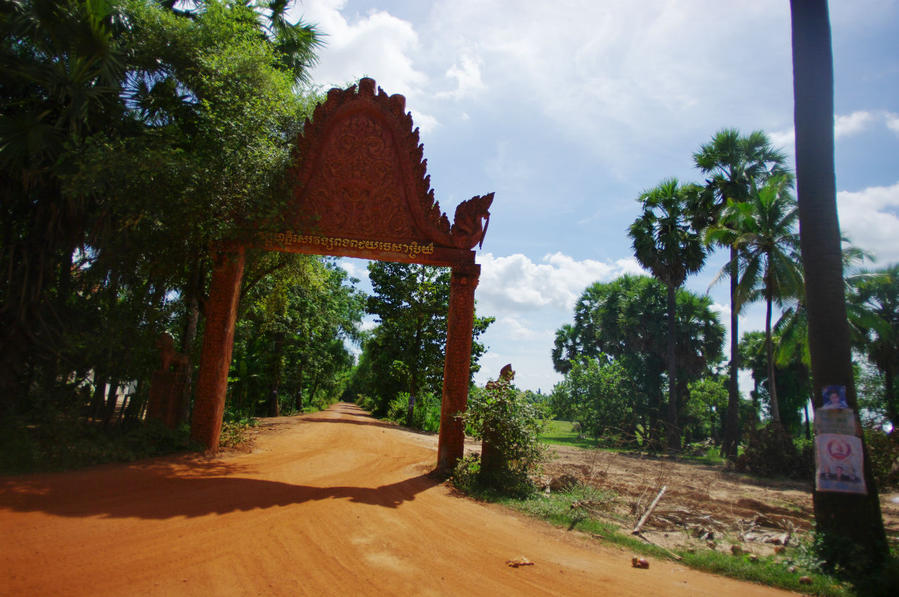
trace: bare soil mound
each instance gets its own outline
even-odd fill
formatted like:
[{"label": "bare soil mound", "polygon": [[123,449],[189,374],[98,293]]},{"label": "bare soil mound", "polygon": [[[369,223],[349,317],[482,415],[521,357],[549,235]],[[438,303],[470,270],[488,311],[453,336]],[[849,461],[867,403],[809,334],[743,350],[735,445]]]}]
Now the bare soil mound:
[{"label": "bare soil mound", "polygon": [[[589,486],[614,493],[617,497],[591,513],[620,525],[626,531],[634,528],[664,486],[665,491],[642,528],[644,536],[650,541],[666,548],[731,550],[735,544],[743,552],[767,555],[785,543],[793,545],[812,529],[814,518],[810,483],[787,480],[765,480],[725,470],[723,466],[714,466],[656,458],[561,446],[552,446],[551,457],[544,468],[547,481],[568,478]],[[887,492],[881,495],[881,506],[888,535],[895,541],[899,536],[899,494]]]},{"label": "bare soil mound", "polygon": [[[631,554],[456,495],[449,487],[429,474],[436,459],[436,439],[376,421],[351,404],[340,404],[323,413],[264,421],[252,451],[206,457],[193,455],[65,473],[1,478],[0,483],[0,595],[545,595],[771,595],[784,593],[765,587],[712,576],[663,561],[651,561],[649,569],[631,568]],[[718,493],[697,481],[690,490],[699,498]]]}]

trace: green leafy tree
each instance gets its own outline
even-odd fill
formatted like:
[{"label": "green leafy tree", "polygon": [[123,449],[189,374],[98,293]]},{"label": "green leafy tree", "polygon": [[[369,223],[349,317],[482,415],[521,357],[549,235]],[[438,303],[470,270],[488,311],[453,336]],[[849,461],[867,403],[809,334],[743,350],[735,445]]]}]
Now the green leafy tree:
[{"label": "green leafy tree", "polygon": [[[0,4],[3,114],[0,118],[0,185],[3,189],[0,298],[0,398],[5,408],[13,395],[25,409],[39,395],[75,399],[84,383],[92,383],[97,399],[104,388],[136,379],[139,390],[157,364],[152,341],[164,329],[181,338],[182,351],[192,353],[207,284],[209,246],[248,227],[271,223],[288,197],[285,172],[291,160],[291,144],[313,100],[296,86],[310,63],[316,37],[307,25],[274,24],[275,6],[258,10],[244,3],[215,0],[175,6],[141,0],[56,2],[25,0]],[[294,59],[283,41],[288,28],[297,32]],[[114,322],[116,329],[97,336],[98,322]],[[107,403],[115,406],[115,393],[110,391]]]},{"label": "green leafy tree", "polygon": [[[759,404],[763,401],[768,402],[768,417],[775,421],[774,408],[779,408],[778,418],[782,427],[794,436],[801,432],[802,414],[812,396],[811,381],[808,368],[801,360],[801,354],[795,352],[792,359],[776,361],[774,386],[781,400],[775,401],[770,398],[770,368],[768,362],[766,335],[762,332],[744,332],[740,345],[741,361],[744,369],[750,371],[754,384],[752,395],[756,419],[758,421]],[[775,335],[775,343],[780,339]]]},{"label": "green leafy tree", "polygon": [[[610,283],[596,283],[588,287],[575,305],[574,322],[558,329],[552,356],[555,370],[570,372],[576,360],[584,357],[599,358],[603,353],[621,364],[633,381],[635,390],[631,398],[634,410],[651,444],[658,441],[656,430],[660,418],[668,348],[667,289],[660,281],[644,276],[623,276]],[[711,307],[711,299],[680,289],[676,292],[676,360],[678,364],[677,382],[680,386],[678,394],[685,397],[688,382],[706,374],[721,358],[721,347],[724,331]]]},{"label": "green leafy tree", "polygon": [[104,128],[109,120],[118,121],[124,111],[118,96],[125,73],[124,64],[125,49],[120,40],[123,28],[122,7],[103,2],[21,0],[0,3],[0,69],[3,73],[0,95],[3,107],[0,117],[0,193],[3,197],[0,227],[0,375],[0,409],[11,410],[13,398],[28,395],[35,367],[57,360],[64,343],[65,304],[74,287],[71,281],[72,257],[94,217],[95,199],[64,194],[61,179],[72,168],[75,157],[71,149]]},{"label": "green leafy tree", "polygon": [[573,360],[570,370],[566,372],[564,380],[554,387],[551,402],[555,415],[577,422],[585,433],[604,442],[614,443],[617,437],[631,442],[637,435],[637,421],[633,397],[636,391],[628,372],[620,362],[611,359],[602,354],[598,358],[586,357]]},{"label": "green leafy tree", "polygon": [[725,378],[708,376],[690,382],[688,398],[686,406],[685,437],[686,441],[700,441],[711,439],[715,444],[720,443],[728,397]]},{"label": "green leafy tree", "polygon": [[352,366],[353,359],[345,344],[358,339],[358,327],[362,318],[364,298],[349,282],[346,272],[329,259],[288,254],[276,256],[278,261],[285,260],[284,264],[255,282],[250,278],[245,288],[235,336],[234,358],[230,377],[232,384],[233,410],[241,414],[262,414],[256,407],[261,402],[267,404],[263,412],[271,416],[279,416],[281,404],[285,404],[298,411],[303,411],[304,395],[311,401],[323,390],[335,398],[340,396],[341,374]]},{"label": "green leafy tree", "polygon": [[[693,211],[697,227],[704,228],[717,221],[720,214],[730,200],[737,203],[748,200],[754,185],[761,186],[769,177],[786,172],[784,154],[772,147],[768,138],[762,131],[755,131],[744,137],[735,129],[723,129],[715,134],[711,141],[701,146],[693,156],[696,167],[707,176],[706,192],[698,196]],[[729,264],[731,316],[730,327],[729,401],[722,453],[735,458],[739,441],[739,429],[738,425],[740,400],[738,381],[739,359],[739,332],[737,286],[739,277],[737,249],[729,240],[726,244],[730,250]]]},{"label": "green leafy tree", "polygon": [[666,358],[668,370],[668,385],[667,436],[669,449],[678,451],[680,435],[677,418],[678,413],[675,310],[676,306],[676,290],[684,284],[687,276],[700,270],[705,260],[705,252],[700,235],[693,226],[689,210],[692,196],[698,194],[700,189],[692,185],[680,186],[677,180],[672,178],[664,181],[656,187],[641,194],[642,213],[629,228],[629,234],[637,260],[667,287],[667,345]]},{"label": "green leafy tree", "polygon": [[[398,392],[406,392],[417,397],[426,392],[441,395],[445,354],[447,316],[449,308],[450,273],[448,269],[422,265],[375,261],[368,266],[373,293],[367,300],[366,311],[376,317],[377,326],[363,343],[363,350],[353,385],[353,391],[376,399],[376,413],[384,414],[387,404]],[[476,317],[474,323],[472,353],[472,375],[479,369],[478,360],[486,348],[475,340],[495,320],[491,317]]]}]

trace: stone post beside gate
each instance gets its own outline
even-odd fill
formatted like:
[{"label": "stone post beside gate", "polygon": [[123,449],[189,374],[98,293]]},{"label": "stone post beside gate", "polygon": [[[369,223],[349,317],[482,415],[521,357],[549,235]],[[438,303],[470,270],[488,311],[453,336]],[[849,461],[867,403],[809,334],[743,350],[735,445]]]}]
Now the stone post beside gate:
[{"label": "stone post beside gate", "polygon": [[245,252],[242,247],[233,252],[221,252],[216,255],[209,296],[205,309],[206,318],[202,352],[195,390],[195,401],[191,423],[191,438],[213,451],[218,447],[227,388],[227,381],[231,360],[236,317],[245,257]]},{"label": "stone post beside gate", "polygon": [[479,281],[480,265],[472,263],[465,265],[452,267],[449,311],[447,322],[447,334],[440,428],[438,443],[438,470],[444,473],[450,473],[464,453],[464,426],[460,416],[466,410],[470,384],[472,338],[475,301],[475,290]]}]

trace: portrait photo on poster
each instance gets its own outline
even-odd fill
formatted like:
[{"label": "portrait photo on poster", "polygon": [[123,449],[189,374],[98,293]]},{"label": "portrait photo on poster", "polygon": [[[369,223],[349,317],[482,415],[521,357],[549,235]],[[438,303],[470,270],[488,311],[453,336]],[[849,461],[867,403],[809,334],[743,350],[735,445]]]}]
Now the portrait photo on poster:
[{"label": "portrait photo on poster", "polygon": [[822,390],[823,398],[823,403],[822,408],[827,409],[841,409],[849,408],[846,397],[846,387],[842,385],[828,385]]}]

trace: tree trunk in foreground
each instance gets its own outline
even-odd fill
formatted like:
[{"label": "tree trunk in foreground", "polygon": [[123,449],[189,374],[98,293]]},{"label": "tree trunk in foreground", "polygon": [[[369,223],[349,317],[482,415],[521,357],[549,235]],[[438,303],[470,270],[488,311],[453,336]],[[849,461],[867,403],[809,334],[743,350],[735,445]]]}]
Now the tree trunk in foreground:
[{"label": "tree trunk in foreground", "polygon": [[[859,417],[851,364],[850,343],[842,275],[841,245],[836,203],[834,156],[833,68],[828,8],[825,0],[791,0],[792,37],[797,178],[801,249],[806,281],[809,335],[815,406],[823,406],[822,388],[829,385],[846,386],[847,402]],[[865,481],[868,495],[815,491],[813,495],[817,535],[822,555],[830,565],[839,565],[856,574],[872,570],[885,562],[889,552],[868,453],[863,443]]]}]

